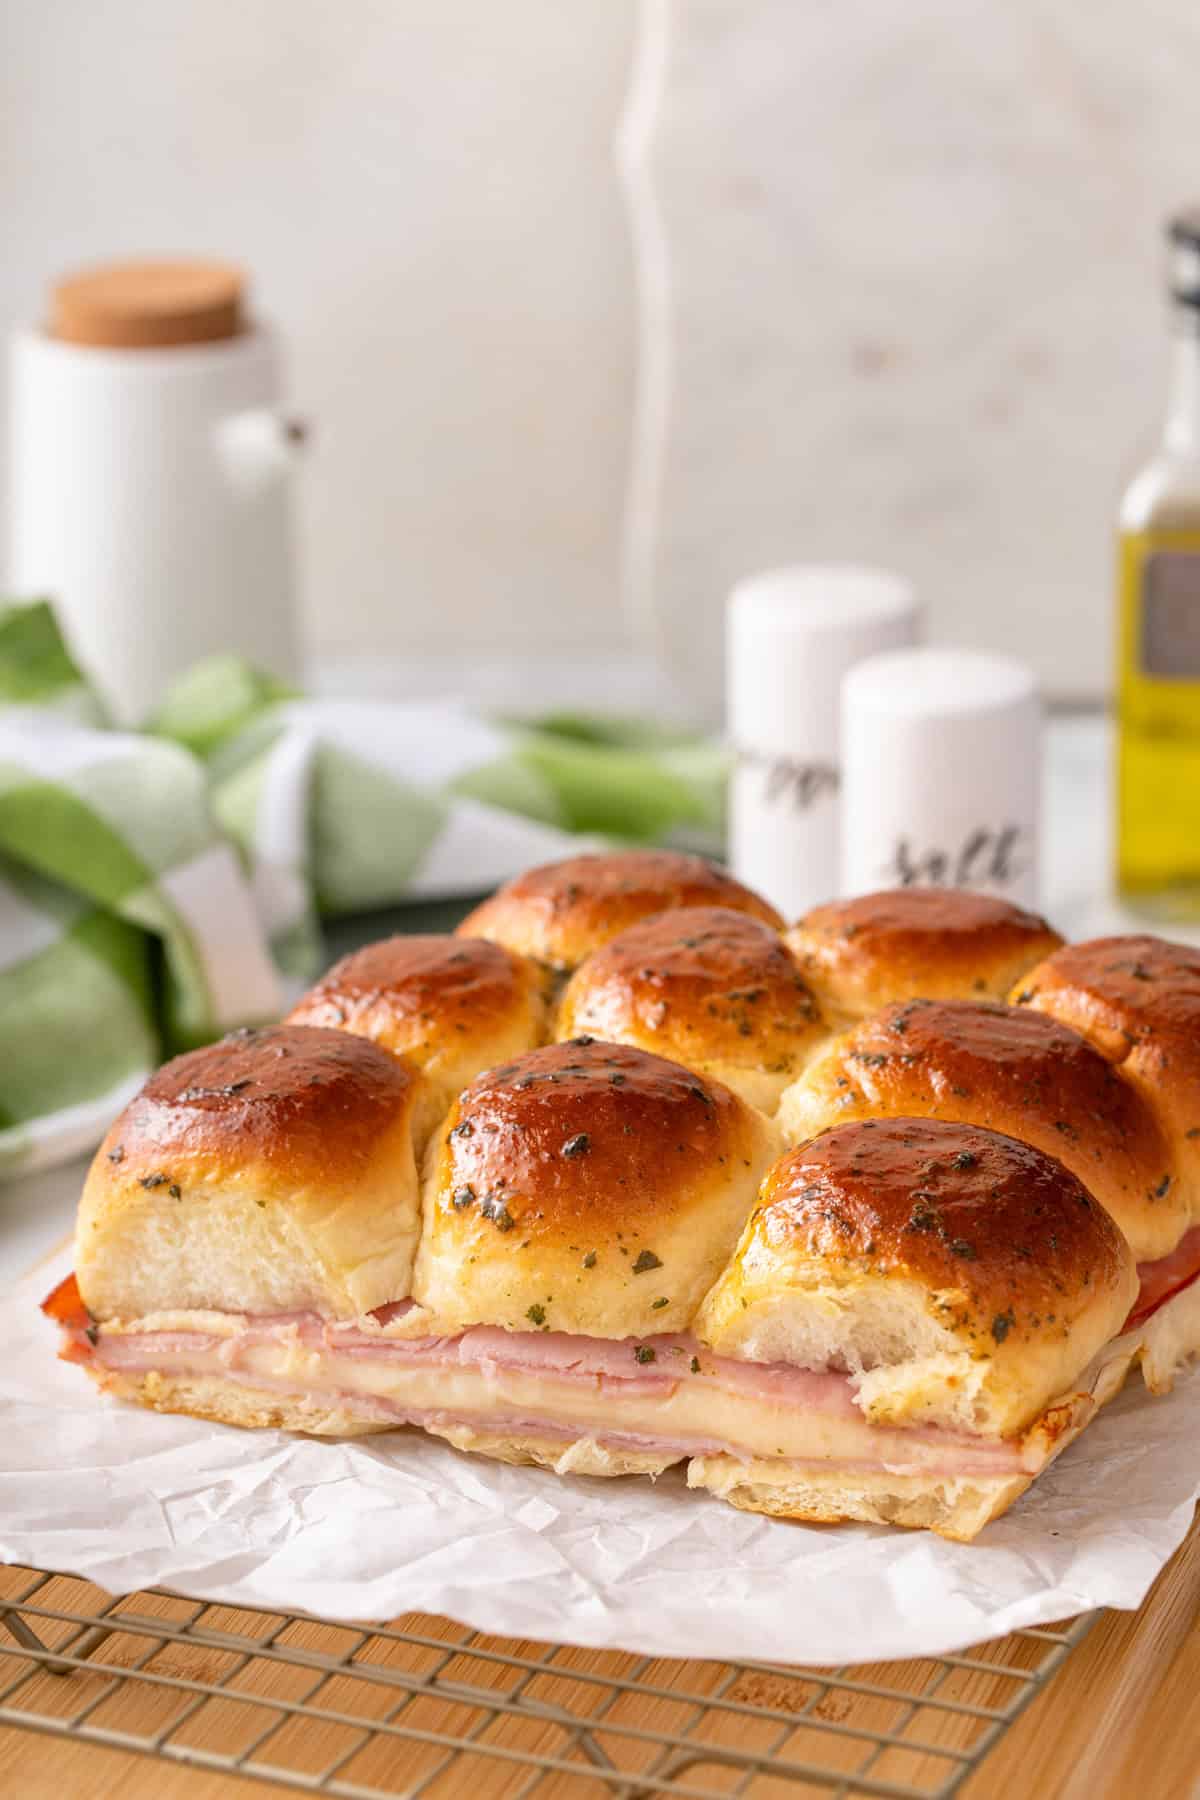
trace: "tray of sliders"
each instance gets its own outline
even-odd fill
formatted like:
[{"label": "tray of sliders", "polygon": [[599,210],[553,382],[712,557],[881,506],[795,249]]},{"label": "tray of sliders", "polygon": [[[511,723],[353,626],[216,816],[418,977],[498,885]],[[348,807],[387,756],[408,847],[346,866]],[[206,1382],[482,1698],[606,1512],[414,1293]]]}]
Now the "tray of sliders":
[{"label": "tray of sliders", "polygon": [[114,1123],[86,1177],[71,1264],[45,1301],[67,1367],[55,1367],[48,1326],[5,1307],[0,1423],[14,1442],[49,1405],[89,1481],[73,1491],[26,1466],[0,1534],[6,1559],[72,1570],[113,1588],[162,1584],[214,1598],[375,1619],[418,1604],[482,1628],[672,1654],[763,1655],[810,1662],[941,1652],[1099,1604],[1135,1605],[1184,1533],[1200,1477],[1181,1438],[1200,1403],[1181,1374],[1200,1332],[1200,956],[1156,937],[1111,938],[1067,947],[1044,920],[1000,900],[949,890],[896,890],[821,906],[793,926],[715,865],[670,851],[583,856],[517,877],[445,937],[395,937],[344,957],[279,1024],[242,1032],[167,1063]]}]

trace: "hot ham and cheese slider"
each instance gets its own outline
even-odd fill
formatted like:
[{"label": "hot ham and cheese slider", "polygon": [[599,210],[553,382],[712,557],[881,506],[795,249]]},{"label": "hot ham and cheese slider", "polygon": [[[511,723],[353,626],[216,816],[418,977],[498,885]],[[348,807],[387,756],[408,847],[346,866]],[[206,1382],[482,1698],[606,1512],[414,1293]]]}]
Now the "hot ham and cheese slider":
[{"label": "hot ham and cheese slider", "polygon": [[[1056,1156],[1086,1184],[1126,1235],[1138,1264],[1139,1290],[1127,1327],[1139,1335],[1143,1375],[1154,1392],[1169,1388],[1175,1369],[1200,1347],[1200,1232],[1195,1229],[1198,1192],[1180,1152],[1180,1131],[1170,1128],[1155,1085],[1134,1083],[1079,1032],[1034,1008],[960,1002],[913,1002],[885,1009],[820,1052],[781,1101],[780,1122],[793,1143],[844,1119],[911,1113],[972,1122],[1008,1132]],[[1180,1101],[1186,1110],[1186,1088],[1180,1083]]]},{"label": "hot ham and cheese slider", "polygon": [[627,930],[584,960],[567,985],[559,1009],[556,1035],[561,1038],[586,1034],[647,1049],[723,1082],[760,1110],[774,1112],[782,1092],[827,1033],[811,992],[778,932],[758,918],[723,907],[690,907],[661,913]]},{"label": "hot ham and cheese slider", "polygon": [[1171,1255],[1143,1262],[1139,1308],[1147,1313],[1143,1374],[1152,1388],[1168,1387],[1173,1369],[1200,1346],[1200,1105],[1200,950],[1146,934],[1104,938],[1064,947],[1029,972],[1012,991],[1013,1003],[1047,1015],[1082,1034],[1152,1110],[1169,1144],[1180,1193],[1194,1223],[1180,1235]]},{"label": "hot ham and cheese slider", "polygon": [[430,1149],[424,1188],[423,1230],[412,1289],[423,1315],[411,1329],[483,1340],[495,1361],[492,1396],[477,1382],[464,1408],[479,1420],[430,1426],[457,1444],[503,1457],[596,1474],[660,1470],[687,1453],[703,1416],[694,1397],[681,1401],[672,1388],[692,1384],[690,1327],[700,1301],[726,1264],[752,1206],[763,1172],[782,1147],[774,1126],[730,1090],[655,1055],[585,1037],[536,1051],[478,1079],[461,1097]]},{"label": "hot ham and cheese slider", "polygon": [[837,1029],[868,1016],[884,1005],[916,996],[932,998],[1004,998],[1019,977],[1063,943],[1044,919],[1000,899],[963,890],[918,887],[883,891],[812,908],[785,936],[829,1023]]},{"label": "hot ham and cheese slider", "polygon": [[[75,1349],[104,1387],[162,1411],[183,1411],[240,1425],[281,1425],[308,1431],[356,1429],[336,1395],[306,1385],[299,1321],[354,1319],[408,1294],[419,1225],[419,1188],[412,1141],[415,1082],[402,1065],[375,1044],[343,1032],[286,1026],[247,1031],[172,1061],[154,1075],[110,1130],[91,1167],[79,1207],[74,1277],[90,1325]],[[258,1388],[253,1375],[261,1367],[270,1378]]]},{"label": "hot ham and cheese slider", "polygon": [[693,1459],[688,1481],[748,1510],[819,1521],[850,1519],[922,1527],[965,1540],[1007,1507],[1122,1383],[1132,1352],[1128,1341],[1114,1344],[1137,1288],[1132,1255],[1113,1222],[1063,1164],[1012,1137],[940,1120],[900,1119],[840,1126],[790,1154],[771,1170],[732,1262],[701,1307],[695,1332],[722,1364],[741,1361],[778,1382],[779,1441],[772,1453],[752,1452],[746,1430],[732,1448]]},{"label": "hot ham and cheese slider", "polygon": [[636,923],[674,907],[719,906],[743,912],[781,930],[784,921],[767,902],[706,859],[669,850],[634,850],[625,852],[585,854],[531,870],[511,880],[474,910],[458,928],[461,935],[487,938],[535,960],[557,981],[575,969],[590,953]]},{"label": "hot ham and cheese slider", "polygon": [[291,1011],[290,1023],[341,1029],[372,1039],[420,1074],[416,1124],[418,1154],[460,1091],[480,1072],[543,1042],[548,1032],[540,972],[533,963],[498,944],[464,936],[395,936],[353,952],[336,963]]}]

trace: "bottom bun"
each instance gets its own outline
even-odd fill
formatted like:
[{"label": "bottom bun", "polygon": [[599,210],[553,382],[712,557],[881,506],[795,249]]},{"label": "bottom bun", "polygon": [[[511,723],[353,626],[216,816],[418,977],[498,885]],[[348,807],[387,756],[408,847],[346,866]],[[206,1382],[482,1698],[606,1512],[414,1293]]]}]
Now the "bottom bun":
[{"label": "bottom bun", "polygon": [[705,1489],[739,1509],[799,1521],[829,1524],[850,1521],[925,1529],[958,1541],[970,1541],[988,1522],[1001,1514],[1032,1484],[1033,1476],[942,1478],[919,1475],[864,1474],[846,1470],[802,1469],[761,1460],[744,1463],[726,1455],[693,1459],[688,1470],[688,1487]]},{"label": "bottom bun", "polygon": [[138,1375],[96,1371],[95,1378],[106,1393],[119,1400],[138,1404],[163,1413],[185,1414],[226,1425],[251,1429],[277,1429],[316,1436],[341,1438],[398,1429],[395,1421],[364,1416],[361,1410],[330,1397],[320,1400],[212,1377],[162,1374],[154,1371]]},{"label": "bottom bun", "polygon": [[510,1464],[538,1466],[561,1474],[607,1477],[647,1475],[652,1478],[685,1459],[680,1454],[673,1455],[618,1446],[606,1446],[591,1438],[568,1439],[554,1435],[510,1434],[457,1424],[427,1427],[459,1450],[485,1455]]}]

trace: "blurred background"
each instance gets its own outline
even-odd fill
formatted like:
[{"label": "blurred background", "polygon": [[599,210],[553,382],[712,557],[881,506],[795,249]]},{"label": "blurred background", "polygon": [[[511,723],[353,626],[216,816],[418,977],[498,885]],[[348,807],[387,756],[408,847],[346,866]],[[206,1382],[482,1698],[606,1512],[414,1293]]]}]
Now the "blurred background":
[{"label": "blurred background", "polygon": [[1167,365],[1160,274],[1162,216],[1197,187],[1199,14],[1190,0],[1102,1],[858,0],[798,7],[786,0],[387,0],[334,9],[315,0],[243,0],[235,12],[176,0],[63,0],[0,6],[0,319],[38,319],[50,277],[89,262],[149,252],[220,255],[249,270],[255,304],[285,336],[294,405],[315,427],[297,509],[303,603],[312,658],[393,691],[418,690],[447,664],[487,696],[536,699],[541,675],[643,702],[653,649],[686,711],[719,717],[721,606],[736,576],[779,560],[850,557],[903,569],[928,604],[932,634],[1020,654],[1054,695],[1101,697],[1110,685],[1111,530],[1120,482],[1158,422]]}]

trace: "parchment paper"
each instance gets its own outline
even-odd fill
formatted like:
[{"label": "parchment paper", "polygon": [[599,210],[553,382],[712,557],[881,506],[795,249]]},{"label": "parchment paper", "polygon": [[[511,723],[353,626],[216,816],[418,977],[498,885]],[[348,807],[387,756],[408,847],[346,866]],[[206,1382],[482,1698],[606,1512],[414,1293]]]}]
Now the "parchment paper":
[{"label": "parchment paper", "polygon": [[0,1558],[85,1576],[116,1594],[159,1583],[193,1596],[349,1619],[382,1620],[416,1608],[495,1633],[667,1655],[832,1664],[955,1651],[1006,1632],[1101,1606],[1136,1607],[1186,1531],[1200,1487],[1200,1378],[1186,1376],[1169,1398],[1151,1400],[1137,1378],[1009,1513],[966,1547],[920,1533],[859,1526],[809,1527],[758,1518],[686,1489],[678,1472],[650,1481],[566,1478],[465,1456],[413,1431],[339,1443],[217,1427],[102,1401],[80,1369],[56,1361],[56,1334],[35,1308],[70,1263],[64,1254],[0,1303]]}]

